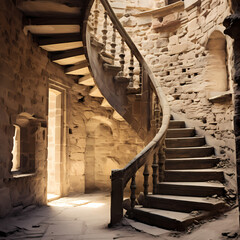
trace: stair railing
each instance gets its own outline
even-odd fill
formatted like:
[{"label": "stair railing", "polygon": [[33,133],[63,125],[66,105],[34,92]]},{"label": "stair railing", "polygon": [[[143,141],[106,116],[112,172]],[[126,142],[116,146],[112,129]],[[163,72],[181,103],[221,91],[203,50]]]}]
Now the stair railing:
[{"label": "stair railing", "polygon": [[[149,129],[155,128],[155,134],[153,138],[140,153],[135,156],[123,169],[112,170],[111,179],[112,184],[111,197],[111,219],[110,226],[120,222],[123,217],[123,204],[124,190],[128,182],[131,180],[130,189],[131,209],[135,207],[136,193],[136,183],[135,179],[137,171],[144,166],[143,177],[144,175],[144,196],[148,195],[149,191],[149,165],[152,164],[152,183],[153,187],[152,191],[153,195],[157,193],[157,183],[163,181],[164,177],[165,159],[165,138],[170,119],[170,111],[168,103],[159,83],[155,78],[151,70],[148,66],[143,57],[126,31],[116,16],[108,1],[109,0],[95,0],[95,6],[93,0],[89,3],[89,11],[87,12],[83,32],[87,30],[87,25],[92,21],[92,37],[95,38],[99,33],[98,19],[99,15],[99,1],[102,3],[104,15],[102,23],[101,37],[102,47],[101,55],[106,62],[114,64],[118,60],[119,64],[119,71],[115,78],[127,78],[126,69],[128,68],[129,83],[127,89],[128,94],[144,95],[148,90],[149,108],[149,116],[145,116],[149,121]],[[118,59],[116,57],[116,41],[120,39],[120,43]],[[126,44],[129,49],[128,57],[129,61],[126,65]],[[107,41],[110,32],[112,33],[111,41]],[[86,51],[87,58],[91,58]],[[134,63],[137,59],[138,67]],[[112,30],[108,31],[111,24]],[[91,15],[91,19],[86,18]],[[85,42],[85,46],[90,45]],[[119,37],[115,36],[118,32]],[[136,75],[139,76],[137,80]],[[87,41],[84,37],[83,40]],[[131,214],[131,210],[128,212]]]}]

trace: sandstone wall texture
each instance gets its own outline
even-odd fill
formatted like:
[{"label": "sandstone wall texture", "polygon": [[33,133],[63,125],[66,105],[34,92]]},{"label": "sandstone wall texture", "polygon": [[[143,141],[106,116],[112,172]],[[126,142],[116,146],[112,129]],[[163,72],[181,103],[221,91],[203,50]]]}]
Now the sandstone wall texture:
[{"label": "sandstone wall texture", "polygon": [[122,168],[144,147],[143,142],[125,121],[118,121],[113,118],[113,110],[101,107],[102,98],[91,97],[88,94],[91,88],[87,87],[81,87],[78,85],[74,85],[71,90],[70,99],[70,104],[72,107],[70,114],[69,125],[70,130],[69,141],[70,145],[69,150],[69,176],[70,192],[79,192],[99,190],[108,191],[110,188],[111,182],[110,180],[111,170]]},{"label": "sandstone wall texture", "polygon": [[[6,215],[7,213],[16,211],[31,204],[46,204],[47,159],[47,130],[46,126],[48,106],[48,78],[54,78],[61,82],[67,82],[71,81],[65,75],[62,70],[48,60],[46,53],[34,44],[30,35],[25,36],[23,32],[22,19],[22,15],[11,1],[0,1],[0,45],[0,54],[1,58],[0,63],[0,136],[1,141],[0,148],[0,217]],[[21,168],[22,174],[13,177],[11,172],[12,166],[12,156],[11,152],[13,148],[14,123],[21,127]]]},{"label": "sandstone wall texture", "polygon": [[234,155],[233,112],[232,95],[233,83],[232,40],[223,34],[224,27],[222,25],[224,18],[230,14],[230,8],[227,0],[218,0],[214,1],[205,0],[190,1],[179,2],[164,7],[164,1],[158,1],[161,8],[140,13],[136,13],[136,9],[127,7],[120,20],[128,32],[151,67],[156,77],[160,82],[169,101],[172,114],[175,119],[184,119],[189,127],[195,127],[198,134],[206,136],[207,143],[214,146],[217,154],[223,159],[230,160],[234,164]]},{"label": "sandstone wall texture", "polygon": [[[109,190],[110,184],[110,173],[112,169],[125,166],[127,162],[141,150],[143,143],[126,123],[115,120],[112,116],[113,111],[100,106],[103,98],[95,98],[88,95],[92,87],[76,85],[71,78],[65,75],[63,69],[49,60],[45,51],[41,49],[34,43],[30,34],[27,36],[23,34],[22,15],[16,8],[12,1],[4,0],[0,2],[0,114],[0,217],[15,213],[32,204],[47,204],[47,187],[48,123],[48,100],[49,88],[60,91],[62,101],[61,136],[61,151],[56,147],[61,159],[58,178],[60,185],[60,194],[65,195],[71,192],[82,192],[96,190]],[[13,140],[15,129],[14,125],[20,126],[20,172],[13,174],[12,169],[12,160]]]}]

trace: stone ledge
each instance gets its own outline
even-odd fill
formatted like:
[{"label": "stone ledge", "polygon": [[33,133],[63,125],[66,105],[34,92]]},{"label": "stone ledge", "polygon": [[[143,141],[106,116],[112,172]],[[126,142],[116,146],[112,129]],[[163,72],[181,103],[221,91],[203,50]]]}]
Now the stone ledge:
[{"label": "stone ledge", "polygon": [[168,5],[167,6],[152,10],[143,12],[138,14],[134,14],[133,16],[138,17],[142,17],[150,15],[157,17],[163,17],[172,13],[179,11],[184,10],[184,2],[182,1],[181,1]]},{"label": "stone ledge", "polygon": [[13,172],[13,176],[12,177],[13,179],[24,178],[32,177],[36,176],[36,172],[30,173],[25,173],[17,172]]},{"label": "stone ledge", "polygon": [[233,93],[229,91],[224,92],[218,94],[218,95],[211,97],[208,99],[209,101],[214,103],[216,102],[220,103],[218,102],[224,102],[228,100],[231,100],[232,96]]}]

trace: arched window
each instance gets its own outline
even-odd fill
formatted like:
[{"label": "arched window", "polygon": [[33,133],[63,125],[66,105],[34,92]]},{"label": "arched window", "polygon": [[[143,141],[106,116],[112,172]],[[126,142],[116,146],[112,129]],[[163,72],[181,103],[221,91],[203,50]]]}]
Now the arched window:
[{"label": "arched window", "polygon": [[208,51],[207,58],[207,63],[206,70],[205,79],[207,83],[206,89],[208,94],[208,97],[212,97],[221,94],[222,92],[226,92],[229,88],[228,74],[227,67],[226,41],[225,36],[219,31],[214,31],[210,36],[207,43],[206,50]]}]

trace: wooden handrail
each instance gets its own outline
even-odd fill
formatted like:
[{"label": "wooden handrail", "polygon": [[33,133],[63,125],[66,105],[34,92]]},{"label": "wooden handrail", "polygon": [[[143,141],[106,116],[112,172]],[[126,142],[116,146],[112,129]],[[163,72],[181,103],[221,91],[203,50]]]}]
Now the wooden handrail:
[{"label": "wooden handrail", "polygon": [[[113,24],[120,35],[124,40],[130,49],[133,54],[140,63],[147,74],[150,80],[151,85],[157,96],[162,110],[162,124],[159,130],[155,136],[140,153],[135,156],[123,169],[116,170],[112,170],[111,181],[112,179],[112,189],[111,212],[111,224],[114,224],[120,221],[122,217],[122,209],[123,191],[126,185],[130,179],[134,177],[139,168],[141,168],[147,161],[149,155],[156,152],[163,143],[164,142],[170,119],[170,111],[168,103],[166,98],[159,83],[155,80],[154,75],[136,46],[120,22],[115,14],[108,1],[109,0],[100,0]],[[87,19],[86,17],[85,22],[84,31],[86,31]],[[91,0],[89,5],[92,6],[94,0]],[[86,40],[83,36],[84,45],[86,46]],[[88,56],[86,51],[86,55]]]},{"label": "wooden handrail", "polygon": [[131,169],[139,168],[147,161],[140,161],[140,159],[146,157],[147,153],[157,145],[160,144],[161,140],[163,139],[168,127],[169,122],[170,118],[170,111],[168,103],[164,94],[159,84],[155,81],[154,76],[152,72],[145,61],[143,57],[134,43],[120,22],[116,16],[108,1],[109,0],[100,0],[105,9],[108,13],[109,17],[119,33],[133,53],[134,55],[141,64],[149,76],[152,84],[160,101],[160,105],[162,109],[163,115],[162,125],[159,131],[148,145],[124,168],[119,170],[114,170],[112,173],[112,179],[116,176],[122,175],[124,180],[124,186],[130,180],[133,175]]}]

